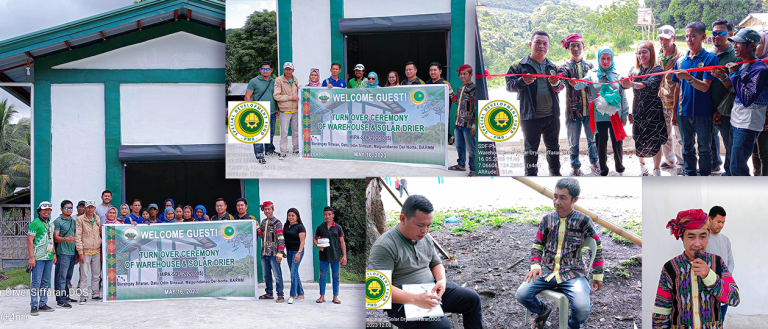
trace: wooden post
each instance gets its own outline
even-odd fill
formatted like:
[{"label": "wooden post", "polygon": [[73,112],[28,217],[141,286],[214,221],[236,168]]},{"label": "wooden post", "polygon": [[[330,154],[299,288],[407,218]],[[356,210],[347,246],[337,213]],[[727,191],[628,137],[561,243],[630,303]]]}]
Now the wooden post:
[{"label": "wooden post", "polygon": [[[574,205],[574,209],[575,209],[589,216],[592,220],[594,222],[600,225],[625,238],[640,247],[642,247],[642,239],[638,236],[631,232],[627,231],[613,223],[600,218],[595,214],[585,209],[578,205]],[[512,177],[516,180],[533,189],[543,195],[551,199],[554,197],[553,192],[525,177]]]}]

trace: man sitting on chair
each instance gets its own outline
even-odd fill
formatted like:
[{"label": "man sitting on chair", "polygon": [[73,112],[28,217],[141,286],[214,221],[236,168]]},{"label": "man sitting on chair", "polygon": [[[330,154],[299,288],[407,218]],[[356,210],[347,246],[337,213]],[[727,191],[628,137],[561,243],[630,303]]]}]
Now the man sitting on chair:
[{"label": "man sitting on chair", "polygon": [[[394,228],[381,235],[371,247],[368,266],[368,270],[392,270],[392,309],[386,310],[391,323],[400,328],[451,329],[451,324],[446,316],[422,321],[407,321],[403,304],[412,304],[425,309],[431,309],[442,303],[443,312],[463,313],[464,329],[482,329],[482,311],[480,297],[477,292],[447,281],[444,267],[435,250],[432,238],[427,235],[433,219],[433,206],[428,199],[420,195],[408,196],[404,203],[400,216],[400,223]],[[402,290],[402,284],[421,284],[424,283],[436,283],[432,291],[418,294]]]},{"label": "man sitting on chair", "polygon": [[[601,289],[603,278],[603,261],[601,241],[594,228],[590,217],[573,209],[575,203],[578,199],[580,188],[578,181],[572,178],[559,179],[555,187],[553,201],[556,212],[545,215],[541,221],[531,252],[531,271],[525,276],[523,284],[516,291],[516,299],[529,311],[537,315],[533,320],[532,328],[542,329],[553,309],[536,297],[541,291],[557,288],[569,299],[571,311],[568,320],[569,329],[581,328],[591,312],[590,285],[585,277],[585,269],[582,263],[582,255],[581,251],[585,238],[594,238],[596,242],[595,260],[592,264],[592,288],[595,292]],[[568,310],[558,310],[563,313]]]}]

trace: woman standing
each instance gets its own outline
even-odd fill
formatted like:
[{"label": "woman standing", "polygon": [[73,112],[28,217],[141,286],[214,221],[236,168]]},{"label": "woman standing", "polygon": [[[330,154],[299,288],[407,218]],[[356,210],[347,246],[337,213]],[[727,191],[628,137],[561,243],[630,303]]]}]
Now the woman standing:
[{"label": "woman standing", "polygon": [[290,208],[287,212],[287,219],[283,229],[283,233],[285,240],[285,245],[287,252],[287,259],[290,272],[291,283],[290,292],[290,296],[288,300],[288,304],[294,303],[295,299],[304,299],[304,293],[299,273],[299,268],[304,252],[304,246],[306,235],[306,230],[301,220],[299,212],[296,208]]},{"label": "woman standing", "polygon": [[399,81],[399,76],[397,72],[395,71],[391,71],[388,73],[387,82],[384,87],[398,86],[400,85]]},{"label": "woman standing", "polygon": [[[598,149],[598,157],[601,176],[607,176],[609,172],[607,165],[607,145],[610,134],[616,170],[620,176],[624,176],[625,167],[623,165],[623,138],[618,140],[616,134],[610,120],[610,116],[595,110],[593,119],[596,127],[596,142]],[[571,85],[577,90],[585,89],[588,84],[592,91],[593,95],[599,94],[600,97],[606,99],[609,105],[618,108],[618,115],[620,116],[622,125],[626,125],[629,109],[624,90],[618,82],[611,83],[604,88],[599,84],[590,84],[568,80]],[[620,80],[620,75],[616,72],[613,59],[615,53],[608,47],[600,47],[597,52],[597,56],[599,64],[597,68],[590,71],[584,80],[602,83]],[[615,95],[619,96],[618,100]]]},{"label": "woman standing", "polygon": [[128,205],[128,204],[123,203],[120,207],[120,215],[119,220],[124,223],[126,219],[130,214],[130,209]]},{"label": "woman standing", "polygon": [[182,217],[184,222],[189,222],[194,221],[196,220],[192,217],[193,215],[193,210],[191,206],[190,205],[186,205],[183,209],[183,217]]},{"label": "woman standing", "polygon": [[322,84],[319,79],[319,69],[315,68],[310,68],[309,82],[307,86],[308,87],[320,87],[323,85]]},{"label": "woman standing", "polygon": [[176,213],[174,209],[174,208],[169,207],[164,210],[165,219],[164,223],[173,223],[177,222],[176,217]]},{"label": "woman standing", "polygon": [[379,87],[378,83],[378,77],[376,73],[372,71],[373,72],[369,72],[368,77],[368,84],[364,87],[367,88],[377,88]]},{"label": "woman standing", "polygon": [[[658,96],[659,90],[663,75],[655,75],[636,79],[621,81],[622,86],[627,89],[632,88],[634,93],[633,112],[629,116],[629,121],[633,126],[632,130],[635,143],[635,151],[640,163],[642,176],[651,176],[645,164],[644,158],[652,156],[654,163],[653,176],[661,176],[660,164],[662,155],[660,151],[662,146],[668,139],[662,104],[661,100]],[[648,41],[642,41],[637,47],[635,68],[630,70],[629,77],[645,75],[664,71],[661,65],[656,64],[654,45]]]}]

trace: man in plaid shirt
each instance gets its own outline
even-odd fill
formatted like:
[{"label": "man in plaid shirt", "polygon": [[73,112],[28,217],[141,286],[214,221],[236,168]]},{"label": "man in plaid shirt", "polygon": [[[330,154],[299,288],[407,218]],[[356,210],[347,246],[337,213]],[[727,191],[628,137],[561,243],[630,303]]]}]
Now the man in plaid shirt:
[{"label": "man in plaid shirt", "polygon": [[516,291],[516,299],[531,312],[537,315],[533,322],[533,328],[543,328],[552,309],[535,296],[543,290],[558,288],[569,299],[571,311],[568,322],[569,329],[581,328],[591,312],[590,291],[590,284],[585,277],[585,267],[582,263],[582,244],[588,236],[596,240],[597,247],[595,260],[592,264],[593,271],[591,285],[594,291],[601,290],[603,278],[603,262],[601,242],[589,216],[572,209],[580,193],[579,182],[572,178],[564,178],[557,182],[554,193],[554,205],[556,212],[545,215],[541,221],[531,252],[531,271],[524,277],[524,282]]}]

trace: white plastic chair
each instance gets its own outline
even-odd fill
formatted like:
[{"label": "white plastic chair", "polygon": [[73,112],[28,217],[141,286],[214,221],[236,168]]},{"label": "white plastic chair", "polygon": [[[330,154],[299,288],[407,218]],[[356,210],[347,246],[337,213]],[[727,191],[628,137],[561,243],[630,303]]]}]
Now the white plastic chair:
[{"label": "white plastic chair", "polygon": [[[559,310],[559,329],[568,328],[568,321],[569,311],[570,311],[568,298],[563,293],[558,290],[543,290],[538,295],[555,301]],[[589,248],[591,252],[590,257],[590,261],[585,268],[589,271],[596,256],[597,246],[595,239],[588,236],[584,241],[582,248]],[[530,325],[532,317],[531,312],[525,309],[525,323]]]}]

